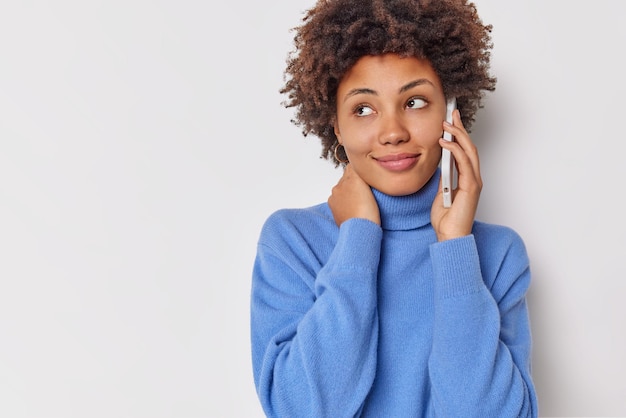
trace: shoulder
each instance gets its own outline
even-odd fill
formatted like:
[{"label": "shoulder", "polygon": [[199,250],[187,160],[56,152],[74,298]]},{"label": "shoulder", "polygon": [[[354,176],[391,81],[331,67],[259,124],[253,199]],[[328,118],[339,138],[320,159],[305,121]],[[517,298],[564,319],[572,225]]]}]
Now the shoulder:
[{"label": "shoulder", "polygon": [[334,221],[328,205],[325,202],[317,205],[305,208],[286,208],[280,209],[272,213],[266,220],[262,228],[262,232],[271,232],[277,230],[283,232],[291,230],[305,230],[321,226],[334,225]]},{"label": "shoulder", "polygon": [[298,277],[307,277],[313,280],[316,272],[321,268],[330,255],[337,239],[338,233],[338,228],[335,223],[328,205],[326,203],[306,208],[295,208],[281,209],[274,212],[267,218],[261,230],[257,248],[257,260],[267,263],[271,262],[289,266],[290,270],[296,272]]},{"label": "shoulder", "polygon": [[477,245],[479,248],[487,249],[492,252],[507,252],[511,250],[521,251],[525,253],[525,246],[522,237],[515,230],[510,227],[502,225],[488,223],[479,221],[475,221],[472,233],[474,234]]},{"label": "shoulder", "polygon": [[259,244],[267,245],[278,250],[286,243],[290,243],[313,240],[320,235],[326,235],[330,233],[336,234],[337,228],[333,218],[332,213],[326,203],[322,203],[317,205],[305,208],[288,208],[280,209],[274,212],[266,219],[261,230]]},{"label": "shoulder", "polygon": [[331,213],[327,203],[321,203],[313,206],[302,208],[285,208],[279,209],[269,215],[264,225],[282,225],[286,224],[293,225],[303,224],[308,222],[332,220],[332,213]]},{"label": "shoulder", "polygon": [[518,232],[507,226],[492,224],[476,221],[473,229],[473,233],[480,259],[481,269],[487,285],[494,291],[496,287],[508,288],[512,283],[520,278],[524,278],[525,286],[528,286],[530,266],[529,259],[523,239]]}]

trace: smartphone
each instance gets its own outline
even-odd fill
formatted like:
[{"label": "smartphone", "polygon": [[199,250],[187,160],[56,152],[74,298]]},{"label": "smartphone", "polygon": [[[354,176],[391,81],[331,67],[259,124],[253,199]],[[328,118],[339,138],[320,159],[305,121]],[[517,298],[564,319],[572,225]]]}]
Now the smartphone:
[{"label": "smartphone", "polygon": [[[452,203],[452,195],[457,186],[458,178],[458,174],[454,158],[450,151],[442,148],[441,169],[442,183],[443,203],[444,207],[450,207]],[[452,124],[452,114],[456,106],[456,98],[453,97],[447,101],[446,110],[446,121]],[[454,137],[448,132],[444,131],[443,135],[443,139],[449,141],[453,141]]]}]

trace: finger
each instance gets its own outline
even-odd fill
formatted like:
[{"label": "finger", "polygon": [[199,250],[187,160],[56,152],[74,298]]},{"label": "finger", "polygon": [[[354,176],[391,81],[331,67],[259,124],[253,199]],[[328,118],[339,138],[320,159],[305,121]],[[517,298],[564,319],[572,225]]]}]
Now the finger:
[{"label": "finger", "polygon": [[350,178],[352,171],[353,171],[351,166],[348,164],[343,167],[343,171],[341,176],[339,179],[338,184],[342,183],[342,182],[346,181]]},{"label": "finger", "polygon": [[475,145],[471,139],[469,134],[463,125],[460,115],[457,109],[453,115],[453,124],[446,124],[447,129],[455,138],[455,142],[459,143],[464,150],[470,155],[477,155],[477,149]]},{"label": "finger", "polygon": [[365,182],[356,171],[351,164],[347,164],[344,172],[343,177],[347,181],[348,181],[365,184]]},{"label": "finger", "polygon": [[346,177],[350,177],[354,172],[354,170],[352,164],[346,164],[343,168],[343,176]]},{"label": "finger", "polygon": [[[453,119],[454,125],[444,123],[444,130],[449,131],[455,138],[455,143],[459,145],[463,153],[468,157],[472,171],[472,175],[480,182],[481,181],[480,168],[480,161],[478,151],[470,136],[463,126],[460,114],[457,109],[453,114]],[[462,156],[457,152],[453,154],[457,160],[462,159]],[[465,174],[470,174],[467,170]]]},{"label": "finger", "polygon": [[443,148],[448,149],[452,154],[455,160],[457,169],[459,174],[459,187],[469,190],[476,184],[480,189],[482,186],[482,181],[480,177],[480,169],[476,166],[477,162],[472,160],[466,151],[462,148],[460,144],[456,142],[449,142],[441,139],[440,144]]}]

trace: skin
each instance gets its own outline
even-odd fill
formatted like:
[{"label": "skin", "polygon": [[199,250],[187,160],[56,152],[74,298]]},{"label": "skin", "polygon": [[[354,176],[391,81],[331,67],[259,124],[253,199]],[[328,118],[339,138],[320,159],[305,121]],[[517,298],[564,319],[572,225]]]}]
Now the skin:
[{"label": "skin", "polygon": [[[425,185],[435,172],[440,160],[442,147],[449,149],[455,157],[459,174],[458,185],[451,208],[444,208],[441,189],[434,200],[431,212],[431,221],[439,241],[470,235],[482,187],[477,149],[462,124],[458,110],[453,113],[453,126],[445,122],[445,97],[440,79],[427,60],[390,54],[376,56],[364,56],[346,73],[338,86],[335,131],[340,144],[344,146],[349,161],[340,180],[333,189],[328,201],[337,226],[350,218],[365,218],[380,225],[380,214],[371,187],[389,195],[400,196],[415,193]],[[444,129],[454,135],[456,142],[449,143],[442,139]]]}]

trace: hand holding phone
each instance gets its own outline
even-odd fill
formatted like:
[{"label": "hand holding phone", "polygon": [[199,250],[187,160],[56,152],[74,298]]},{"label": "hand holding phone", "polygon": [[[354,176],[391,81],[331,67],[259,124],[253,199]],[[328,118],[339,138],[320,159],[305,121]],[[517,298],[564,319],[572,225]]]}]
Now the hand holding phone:
[{"label": "hand holding phone", "polygon": [[[450,151],[446,149],[442,149],[441,168],[442,184],[443,204],[446,208],[451,206],[452,202],[452,194],[454,189],[456,189],[458,180],[458,174],[454,158]],[[456,98],[454,97],[447,100],[446,113],[446,121],[451,124],[453,123],[452,118],[452,114],[456,106]],[[454,137],[448,132],[444,131],[443,135],[443,139],[449,141],[453,141]]]}]

